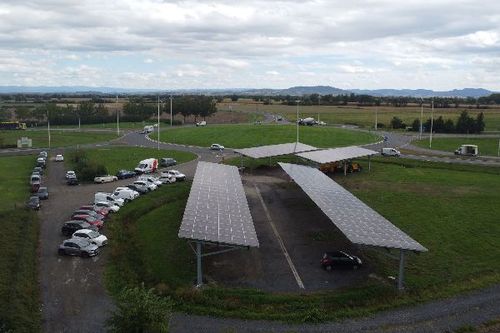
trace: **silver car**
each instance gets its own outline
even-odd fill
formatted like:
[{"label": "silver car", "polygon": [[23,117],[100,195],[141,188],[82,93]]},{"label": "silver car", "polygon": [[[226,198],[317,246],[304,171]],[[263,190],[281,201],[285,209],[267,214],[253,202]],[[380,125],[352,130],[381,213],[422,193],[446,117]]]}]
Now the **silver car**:
[{"label": "silver car", "polygon": [[75,256],[88,257],[95,256],[99,254],[98,246],[86,239],[80,238],[72,238],[67,240],[66,240],[59,246],[58,253],[61,255],[70,255]]}]

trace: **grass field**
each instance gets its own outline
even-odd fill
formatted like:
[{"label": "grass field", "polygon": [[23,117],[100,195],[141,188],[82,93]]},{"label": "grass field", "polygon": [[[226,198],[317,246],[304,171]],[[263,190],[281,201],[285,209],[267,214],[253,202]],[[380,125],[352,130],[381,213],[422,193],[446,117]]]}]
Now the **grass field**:
[{"label": "grass field", "polygon": [[[330,124],[352,124],[367,128],[374,127],[376,110],[378,122],[383,124],[388,127],[392,118],[396,116],[403,120],[409,127],[415,119],[420,119],[420,107],[416,106],[400,107],[377,107],[339,106],[299,106],[299,118],[313,117],[317,118]],[[293,122],[296,118],[296,106],[280,105],[267,105],[251,103],[243,103],[236,102],[232,103],[219,103],[218,107],[225,110],[231,106],[232,110],[246,112],[255,112],[255,110],[276,114],[280,114]],[[492,108],[479,110],[473,109],[467,109],[470,115],[474,117],[480,112],[484,112],[485,118],[486,131],[500,131],[500,108]],[[445,119],[451,118],[455,122],[464,108],[434,109],[435,118],[441,116]],[[424,107],[424,121],[431,117],[431,111],[429,107]]]},{"label": "grass field", "polygon": [[[207,147],[214,143],[218,143],[231,148],[240,148],[283,143],[295,142],[296,138],[296,127],[292,125],[213,125],[215,126],[180,128],[162,131],[161,136],[163,142],[180,143]],[[318,147],[336,147],[369,143],[378,141],[379,137],[374,134],[363,132],[330,127],[318,127],[300,126],[300,142]]]},{"label": "grass field", "polygon": [[[159,150],[152,148],[130,147],[118,147],[114,146],[112,147],[89,149],[84,149],[88,157],[92,160],[97,161],[105,166],[110,174],[116,174],[117,171],[121,169],[133,170],[138,165],[139,161],[148,158],[155,158],[159,159],[163,157],[171,157],[177,160],[178,164],[190,161],[196,158],[196,155],[192,153],[180,151]],[[74,166],[71,165],[71,155],[74,152],[69,152],[66,156],[65,161],[70,169]]]},{"label": "grass field", "polygon": [[0,331],[25,332],[37,332],[40,328],[40,304],[37,271],[38,220],[35,213],[24,209],[24,204],[29,195],[28,179],[35,162],[33,156],[17,156],[13,157],[0,157],[0,193],[2,193],[2,200],[0,200],[0,220],[2,224],[2,240],[0,244]]},{"label": "grass field", "polygon": [[[499,138],[433,138],[432,143],[432,149],[437,150],[450,152],[454,152],[457,148],[464,144],[473,144],[478,146],[479,151],[479,155],[494,156],[498,156],[499,144]],[[411,143],[419,147],[425,148],[429,148],[429,142],[428,138],[423,140],[419,140]]]},{"label": "grass field", "polygon": [[[117,138],[116,133],[108,132],[81,132],[71,131],[51,130],[51,148],[60,147],[71,146],[79,144],[88,144],[104,142]],[[7,145],[17,145],[17,140],[23,137],[31,138],[33,147],[41,147],[45,148],[49,146],[48,141],[48,134],[46,130],[31,130],[29,131],[0,131],[0,141],[4,141],[1,143]]]},{"label": "grass field", "polygon": [[[500,207],[498,203],[500,199],[500,169],[473,166],[449,165],[414,161],[374,159],[371,173],[364,172],[346,177],[341,176],[334,178],[361,199],[429,249],[428,253],[409,256],[406,266],[407,293],[398,296],[393,287],[369,280],[359,287],[304,295],[294,294],[266,293],[259,290],[210,287],[200,291],[192,289],[195,265],[192,253],[185,241],[176,238],[189,188],[188,184],[177,184],[173,187],[165,187],[150,197],[134,201],[111,222],[110,234],[116,241],[111,246],[113,259],[107,273],[108,286],[115,291],[127,284],[132,285],[144,282],[166,295],[171,295],[176,302],[177,310],[217,316],[233,316],[251,319],[270,319],[294,322],[317,322],[370,314],[376,311],[402,305],[407,305],[450,295],[500,282],[500,267],[498,242]],[[397,263],[369,249],[364,249],[365,260],[369,260],[380,276],[397,275]]]}]

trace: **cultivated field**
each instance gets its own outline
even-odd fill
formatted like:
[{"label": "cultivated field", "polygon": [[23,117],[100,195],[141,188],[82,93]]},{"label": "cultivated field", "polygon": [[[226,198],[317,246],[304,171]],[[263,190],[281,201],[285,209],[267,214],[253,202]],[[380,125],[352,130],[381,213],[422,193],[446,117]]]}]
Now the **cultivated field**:
[{"label": "cultivated field", "polygon": [[[499,138],[433,138],[432,143],[432,149],[437,150],[444,151],[453,152],[460,146],[464,144],[473,144],[478,146],[479,151],[479,155],[492,156],[497,156],[499,149]],[[424,139],[422,140],[414,141],[413,144],[420,147],[425,148],[429,148],[429,139]]]},{"label": "cultivated field", "polygon": [[[372,166],[372,173],[364,172],[346,177],[337,175],[335,179],[361,199],[429,249],[428,253],[410,255],[406,264],[406,293],[399,295],[385,277],[397,275],[397,263],[373,250],[363,248],[363,259],[380,279],[367,279],[355,287],[303,294],[265,292],[243,286],[239,288],[226,288],[215,282],[203,291],[194,291],[192,287],[195,266],[193,254],[187,243],[176,237],[189,191],[189,183],[182,183],[159,190],[151,195],[148,200],[138,199],[126,207],[110,224],[108,231],[115,241],[111,245],[113,258],[107,275],[109,288],[116,292],[125,285],[136,285],[144,281],[161,294],[173,297],[177,310],[220,316],[234,316],[252,319],[270,319],[297,322],[317,322],[347,317],[365,315],[384,309],[450,295],[500,282],[500,263],[497,259],[500,254],[497,243],[500,227],[497,222],[500,211],[499,201],[500,173],[498,169],[473,166],[446,165],[412,161],[376,159]],[[259,265],[248,259],[257,257],[245,251],[231,253],[231,261],[240,273],[246,270],[246,264],[253,263],[251,272],[259,272]],[[221,271],[223,259],[209,256],[204,265],[208,271]],[[315,209],[313,205],[291,205],[289,214],[299,217],[304,209]],[[332,226],[331,236],[311,236],[310,242],[334,240],[339,236]],[[273,256],[271,252],[262,257]],[[283,186],[296,186],[291,183]],[[252,173],[258,175],[258,170]]]},{"label": "cultivated field", "polygon": [[[165,142],[186,144],[198,146],[207,147],[214,143],[218,143],[231,148],[240,148],[283,143],[296,142],[296,126],[290,125],[245,125],[229,126],[221,125],[217,126],[196,127],[169,129],[162,131],[161,136],[161,140]],[[379,137],[374,134],[364,132],[348,130],[330,127],[316,127],[300,126],[300,142],[318,147],[336,147],[369,143],[378,141]]]}]

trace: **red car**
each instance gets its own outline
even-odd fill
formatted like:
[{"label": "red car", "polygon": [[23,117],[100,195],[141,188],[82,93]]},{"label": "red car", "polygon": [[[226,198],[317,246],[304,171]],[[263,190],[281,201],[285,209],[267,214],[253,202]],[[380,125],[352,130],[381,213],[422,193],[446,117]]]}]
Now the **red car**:
[{"label": "red car", "polygon": [[95,226],[99,229],[100,229],[104,226],[103,221],[98,220],[95,218],[91,216],[87,215],[76,215],[72,217],[72,220],[83,221]]},{"label": "red car", "polygon": [[85,205],[83,206],[82,206],[78,209],[85,210],[93,210],[99,214],[103,215],[106,218],[109,213],[109,209],[98,207],[96,207],[92,205]]}]

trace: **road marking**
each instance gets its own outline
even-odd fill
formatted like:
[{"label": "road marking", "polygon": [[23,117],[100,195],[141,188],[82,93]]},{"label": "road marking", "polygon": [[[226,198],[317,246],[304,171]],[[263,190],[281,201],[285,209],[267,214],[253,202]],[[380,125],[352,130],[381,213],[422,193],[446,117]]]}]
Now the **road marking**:
[{"label": "road marking", "polygon": [[304,285],[298,273],[284,244],[283,241],[278,232],[271,217],[266,205],[258,188],[257,185],[254,184],[257,194],[261,203],[263,207],[268,220],[276,237],[284,255],[293,274],[299,287],[302,289],[305,289]]}]

